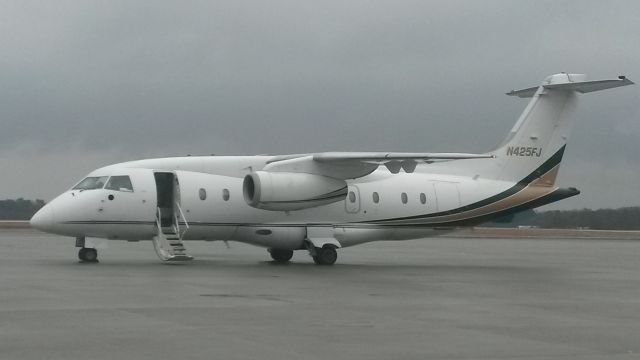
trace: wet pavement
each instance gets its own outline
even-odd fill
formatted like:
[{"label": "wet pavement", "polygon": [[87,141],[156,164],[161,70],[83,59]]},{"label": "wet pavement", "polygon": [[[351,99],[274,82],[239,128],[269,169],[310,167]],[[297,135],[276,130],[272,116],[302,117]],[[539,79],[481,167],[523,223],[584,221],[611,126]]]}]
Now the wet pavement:
[{"label": "wet pavement", "polygon": [[264,249],[233,243],[228,250],[223,243],[186,242],[187,248],[197,259],[187,264],[167,265],[157,259],[150,243],[111,242],[100,254],[100,264],[78,264],[74,240],[27,230],[1,230],[0,235],[0,359],[253,359],[568,359],[638,359],[640,351],[640,241],[608,239],[539,239],[443,238],[396,242],[378,242],[341,250],[335,267],[315,266],[305,251],[296,252],[290,265],[273,264]]}]

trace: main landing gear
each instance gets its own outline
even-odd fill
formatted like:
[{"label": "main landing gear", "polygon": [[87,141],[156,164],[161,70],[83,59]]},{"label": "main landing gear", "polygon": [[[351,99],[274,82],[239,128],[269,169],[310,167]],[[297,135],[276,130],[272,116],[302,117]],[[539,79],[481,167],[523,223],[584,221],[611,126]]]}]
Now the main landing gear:
[{"label": "main landing gear", "polygon": [[293,250],[283,249],[278,249],[272,248],[268,250],[273,260],[278,263],[286,263],[290,261],[293,255]]},{"label": "main landing gear", "polygon": [[[314,263],[318,265],[333,265],[337,259],[337,255],[336,246],[329,244],[327,244],[320,248],[318,247],[314,247],[311,243],[307,243],[308,249],[310,255],[313,259]],[[284,249],[270,248],[268,250],[275,263],[286,263],[290,261],[293,255],[293,250]]]},{"label": "main landing gear", "polygon": [[315,248],[313,252],[310,253],[316,265],[332,265],[336,262],[337,258],[337,252],[335,247],[331,245],[326,245],[321,248]]},{"label": "main landing gear", "polygon": [[85,237],[76,237],[76,247],[79,247],[80,249],[78,253],[78,257],[82,263],[98,263],[98,254],[97,249],[93,248],[89,248],[85,247]]}]

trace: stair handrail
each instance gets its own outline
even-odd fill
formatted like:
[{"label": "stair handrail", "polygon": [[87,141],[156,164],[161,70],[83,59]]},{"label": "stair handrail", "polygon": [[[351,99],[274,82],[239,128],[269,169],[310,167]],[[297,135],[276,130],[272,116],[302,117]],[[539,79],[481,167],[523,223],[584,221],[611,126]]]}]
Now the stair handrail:
[{"label": "stair handrail", "polygon": [[160,207],[157,207],[156,216],[156,224],[159,230],[160,228],[161,230],[161,220],[162,216]]},{"label": "stair handrail", "polygon": [[176,200],[175,204],[181,219],[183,220],[185,225],[185,229],[184,232],[180,233],[179,228],[179,220],[177,216],[176,215],[176,219],[177,233],[180,234],[181,239],[183,234],[184,235],[189,229],[189,225],[187,220],[178,202]]},{"label": "stair handrail", "polygon": [[176,234],[180,236],[180,238],[182,237],[181,235],[179,221],[178,216],[174,209],[173,217],[174,221],[173,228]]},{"label": "stair handrail", "polygon": [[162,212],[160,207],[157,207],[156,214],[156,225],[158,229],[158,233],[152,242],[156,253],[161,260],[166,261],[170,260],[172,257],[164,248],[162,243],[166,241],[163,234],[162,227]]}]

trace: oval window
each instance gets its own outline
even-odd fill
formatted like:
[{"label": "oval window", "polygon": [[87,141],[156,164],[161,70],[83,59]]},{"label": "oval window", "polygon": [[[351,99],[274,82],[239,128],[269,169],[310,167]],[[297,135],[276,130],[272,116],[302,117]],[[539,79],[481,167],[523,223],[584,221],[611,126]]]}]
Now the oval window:
[{"label": "oval window", "polygon": [[200,188],[199,191],[199,196],[200,200],[204,201],[206,198],[206,190],[204,188]]},{"label": "oval window", "polygon": [[378,202],[379,204],[380,197],[379,199],[379,194],[377,192],[373,192],[372,196],[373,200],[373,202],[377,204]]},{"label": "oval window", "polygon": [[355,203],[356,199],[356,196],[354,192],[352,191],[350,191],[348,195],[349,199],[349,200],[351,203]]},{"label": "oval window", "polygon": [[422,204],[426,204],[426,195],[423,193],[421,193],[420,196],[420,201]]},{"label": "oval window", "polygon": [[408,200],[408,198],[407,194],[403,192],[401,195],[401,199],[403,204],[407,204]]},{"label": "oval window", "polygon": [[224,201],[228,201],[230,197],[230,193],[228,189],[223,189],[222,193],[223,195],[223,199]]}]

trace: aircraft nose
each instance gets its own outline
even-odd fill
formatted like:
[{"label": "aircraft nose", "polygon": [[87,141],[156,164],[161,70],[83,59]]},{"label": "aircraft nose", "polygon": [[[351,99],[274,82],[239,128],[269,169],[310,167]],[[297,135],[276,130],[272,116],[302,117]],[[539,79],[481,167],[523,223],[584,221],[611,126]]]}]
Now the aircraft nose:
[{"label": "aircraft nose", "polygon": [[52,206],[46,205],[37,212],[33,216],[30,220],[30,226],[39,230],[46,231],[52,227],[53,225],[54,216]]}]

